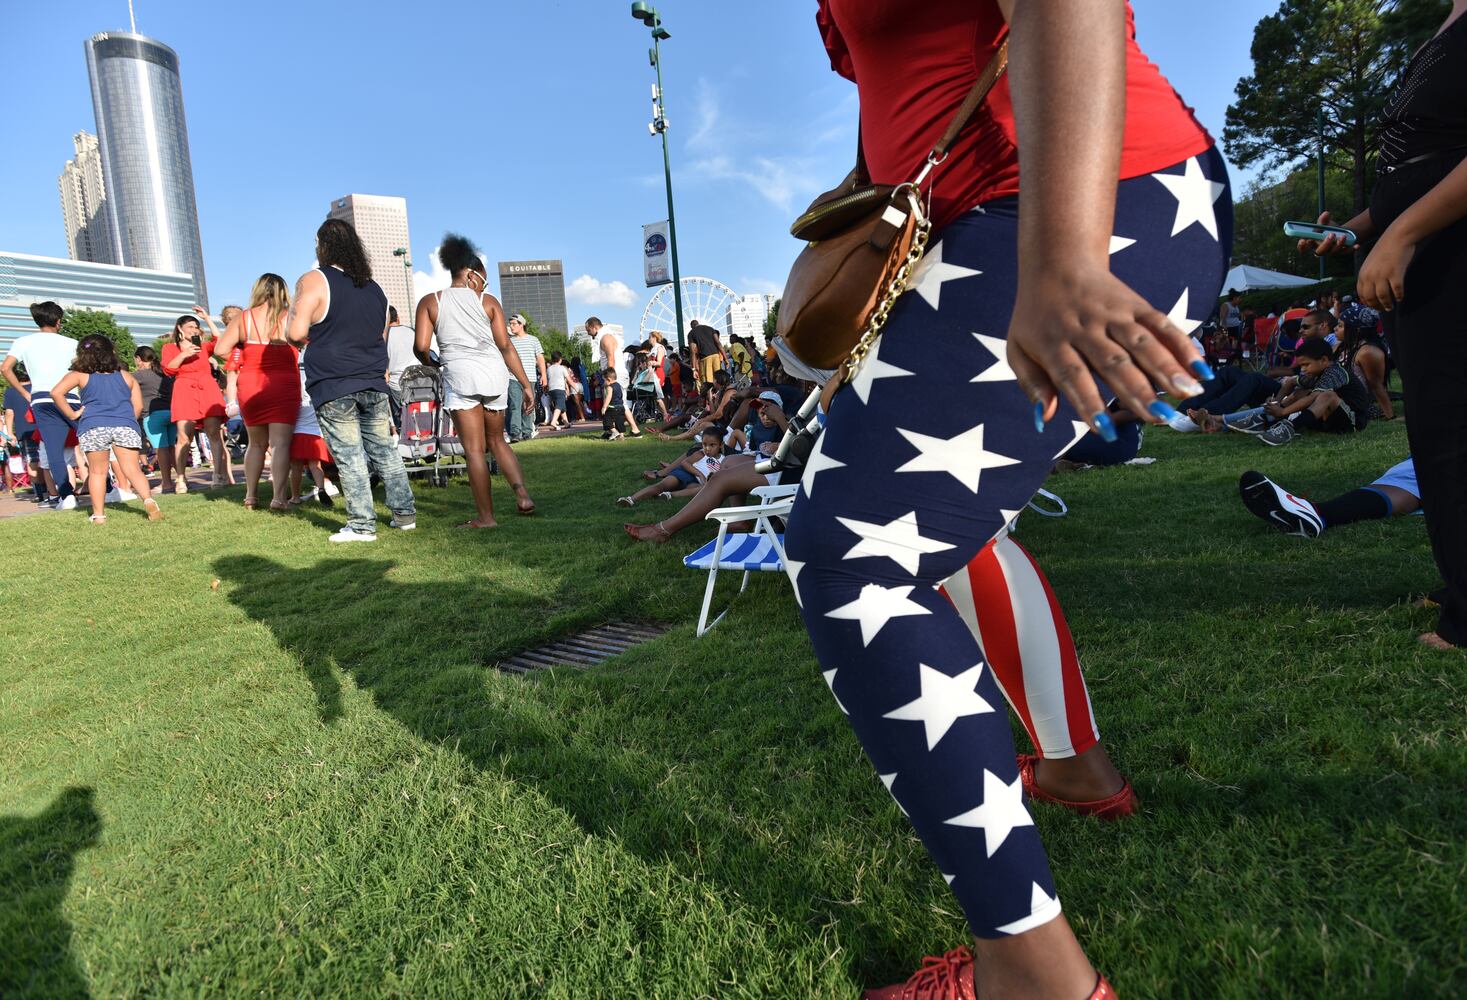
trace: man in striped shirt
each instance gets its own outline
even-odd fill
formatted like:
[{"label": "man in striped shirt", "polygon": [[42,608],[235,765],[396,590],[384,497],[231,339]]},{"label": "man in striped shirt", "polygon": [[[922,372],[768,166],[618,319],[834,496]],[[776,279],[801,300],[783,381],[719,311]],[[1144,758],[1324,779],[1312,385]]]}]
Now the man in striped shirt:
[{"label": "man in striped shirt", "polygon": [[[510,378],[506,428],[512,443],[529,439],[537,435],[536,425],[539,387],[545,382],[546,370],[542,345],[539,339],[528,331],[524,314],[516,313],[507,321],[512,343],[519,357],[525,373],[534,380],[534,384],[522,387],[516,379]],[[526,391],[537,401],[537,407],[526,413],[522,408],[523,395]]]}]

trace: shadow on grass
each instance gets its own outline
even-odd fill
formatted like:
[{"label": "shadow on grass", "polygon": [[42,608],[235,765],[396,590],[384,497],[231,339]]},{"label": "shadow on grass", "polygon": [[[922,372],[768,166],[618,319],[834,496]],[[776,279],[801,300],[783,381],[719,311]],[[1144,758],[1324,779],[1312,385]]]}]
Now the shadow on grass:
[{"label": "shadow on grass", "polygon": [[76,786],[61,793],[38,817],[0,816],[0,997],[84,997],[89,994],[87,980],[71,955],[72,931],[62,912],[78,852],[97,844],[102,824],[93,804],[93,790]]},{"label": "shadow on grass", "polygon": [[[722,774],[731,764],[714,744],[697,738],[698,726],[688,718],[708,700],[710,677],[693,669],[659,674],[654,685],[630,678],[617,691],[618,717],[663,718],[676,706],[688,706],[680,720],[660,730],[665,736],[645,743],[600,735],[595,727],[609,725],[603,716],[589,724],[574,712],[541,711],[514,698],[492,697],[486,685],[487,665],[509,650],[479,650],[437,667],[379,635],[366,644],[323,624],[346,609],[368,621],[399,621],[412,609],[476,608],[480,614],[539,614],[537,599],[476,578],[432,583],[398,584],[390,578],[392,562],[333,558],[306,570],[292,569],[262,556],[242,555],[217,559],[214,570],[230,583],[229,598],[249,616],[270,628],[280,646],[297,653],[315,690],[320,718],[329,723],[342,715],[341,692],[331,665],[337,665],[383,709],[420,738],[455,749],[482,772],[510,777],[535,789],[592,835],[608,837],[655,866],[699,873],[727,888],[728,896],[765,908],[793,922],[819,925],[837,918],[860,927],[862,937],[881,953],[902,952],[896,934],[826,897],[830,887],[814,884],[803,851],[781,850],[751,834],[725,796],[687,795],[665,780],[676,768]],[[595,705],[608,697],[592,675],[558,674],[554,683],[577,686],[582,700]],[[356,640],[356,654],[342,650]]]}]

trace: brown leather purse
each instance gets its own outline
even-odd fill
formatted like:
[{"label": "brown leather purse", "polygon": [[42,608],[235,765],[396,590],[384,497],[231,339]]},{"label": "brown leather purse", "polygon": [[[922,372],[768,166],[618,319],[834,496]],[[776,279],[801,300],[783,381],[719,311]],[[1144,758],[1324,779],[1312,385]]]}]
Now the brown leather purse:
[{"label": "brown leather purse", "polygon": [[924,253],[932,225],[925,209],[930,202],[930,186],[925,195],[922,187],[1007,67],[1007,42],[1005,38],[948,126],[912,180],[896,186],[871,184],[858,138],[857,165],[838,186],[816,198],[790,229],[792,235],[809,243],[796,259],[786,283],[778,313],[777,332],[799,358],[813,368],[854,370],[874,343],[894,303],[906,289],[912,270]]}]

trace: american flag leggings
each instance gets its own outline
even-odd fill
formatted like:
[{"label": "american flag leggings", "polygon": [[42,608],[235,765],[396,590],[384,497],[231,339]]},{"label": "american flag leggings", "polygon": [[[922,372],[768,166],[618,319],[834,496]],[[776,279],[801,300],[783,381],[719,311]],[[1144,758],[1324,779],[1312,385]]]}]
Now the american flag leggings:
[{"label": "american flag leggings", "polygon": [[[1042,753],[1082,752],[1097,738],[1085,688],[1059,607],[1037,567],[1017,543],[999,537],[1049,474],[1054,460],[1089,430],[1066,403],[1041,432],[1006,360],[1006,338],[1017,282],[1017,198],[1006,198],[978,207],[936,233],[908,291],[894,306],[881,338],[853,379],[835,397],[805,469],[786,535],[787,567],[822,673],[884,785],[907,815],[980,938],[1023,933],[1059,916],[1060,905],[1041,840],[1026,806],[1004,703],[1005,691]],[[1231,203],[1223,160],[1213,149],[1165,169],[1119,182],[1110,252],[1111,271],[1189,334],[1215,304],[1231,250]]]}]

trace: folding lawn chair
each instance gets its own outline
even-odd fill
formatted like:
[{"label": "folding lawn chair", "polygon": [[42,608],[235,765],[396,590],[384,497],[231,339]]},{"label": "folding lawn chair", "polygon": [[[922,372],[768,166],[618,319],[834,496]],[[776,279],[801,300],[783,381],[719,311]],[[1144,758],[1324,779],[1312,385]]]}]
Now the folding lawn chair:
[{"label": "folding lawn chair", "polygon": [[[683,558],[683,562],[688,568],[708,571],[708,577],[696,636],[701,637],[727,614],[728,608],[709,621],[711,603],[719,570],[743,571],[743,578],[738,593],[745,591],[752,572],[782,572],[784,568],[783,535],[774,528],[771,518],[789,516],[799,485],[795,484],[759,487],[752,492],[759,498],[759,503],[720,508],[710,512],[706,518],[720,521],[716,538]],[[754,531],[729,533],[730,523],[754,519]]]}]

